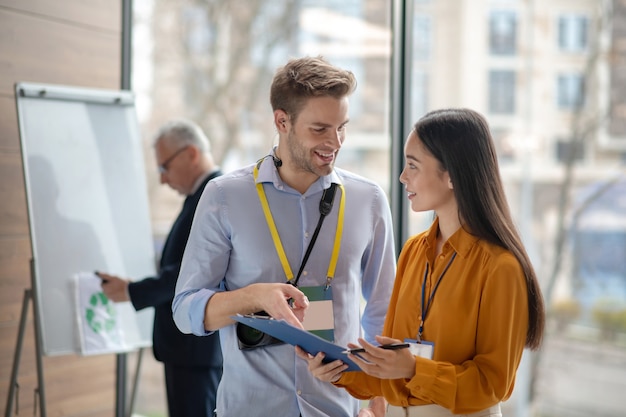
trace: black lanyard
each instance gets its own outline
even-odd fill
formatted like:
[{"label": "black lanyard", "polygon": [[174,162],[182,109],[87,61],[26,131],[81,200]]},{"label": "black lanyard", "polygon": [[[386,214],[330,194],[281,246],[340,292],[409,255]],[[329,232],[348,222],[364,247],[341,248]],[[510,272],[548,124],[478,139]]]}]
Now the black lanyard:
[{"label": "black lanyard", "polygon": [[318,236],[320,230],[324,219],[330,212],[332,208],[335,193],[337,185],[336,183],[332,183],[330,187],[324,190],[319,206],[320,216],[315,230],[311,240],[308,246],[297,275],[292,285],[297,286],[298,282]]},{"label": "black lanyard", "polygon": [[417,336],[417,341],[421,343],[421,338],[423,331],[424,326],[424,322],[433,298],[438,287],[443,277],[451,265],[455,258],[457,254],[455,251],[450,260],[439,277],[428,300],[428,304],[425,304],[425,290],[426,282],[428,274],[429,266],[428,261],[426,264],[426,268],[424,274],[422,286],[421,299],[421,315],[419,328]]}]

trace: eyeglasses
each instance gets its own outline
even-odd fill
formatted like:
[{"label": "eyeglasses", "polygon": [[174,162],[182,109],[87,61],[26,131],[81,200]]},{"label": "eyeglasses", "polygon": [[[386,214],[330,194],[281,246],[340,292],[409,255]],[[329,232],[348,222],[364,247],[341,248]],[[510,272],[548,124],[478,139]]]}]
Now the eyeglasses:
[{"label": "eyeglasses", "polygon": [[167,173],[168,169],[168,165],[181,153],[188,148],[188,146],[184,146],[178,150],[171,156],[164,161],[163,163],[158,166],[158,170],[160,174],[164,174]]}]

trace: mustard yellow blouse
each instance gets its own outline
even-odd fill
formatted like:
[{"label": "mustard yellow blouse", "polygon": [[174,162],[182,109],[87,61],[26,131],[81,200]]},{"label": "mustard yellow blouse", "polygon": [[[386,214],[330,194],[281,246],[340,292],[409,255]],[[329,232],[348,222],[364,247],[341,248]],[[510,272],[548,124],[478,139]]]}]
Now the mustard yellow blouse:
[{"label": "mustard yellow blouse", "polygon": [[420,322],[422,285],[427,261],[429,266],[426,278],[425,295],[426,303],[443,271],[456,251],[457,255],[442,278],[425,316],[422,339],[434,343],[433,360],[416,357],[415,376],[410,379],[383,380],[358,372],[346,372],[335,385],[344,387],[355,397],[363,399],[383,395],[390,404],[398,406],[437,404],[457,413],[472,413],[489,407],[510,397],[525,344],[528,322],[528,313],[526,283],[520,264],[511,252],[470,235],[461,228],[445,242],[441,255],[434,259],[438,219],[430,229],[409,239],[403,248],[399,260],[394,288],[384,328],[384,335],[399,339],[416,339]]}]

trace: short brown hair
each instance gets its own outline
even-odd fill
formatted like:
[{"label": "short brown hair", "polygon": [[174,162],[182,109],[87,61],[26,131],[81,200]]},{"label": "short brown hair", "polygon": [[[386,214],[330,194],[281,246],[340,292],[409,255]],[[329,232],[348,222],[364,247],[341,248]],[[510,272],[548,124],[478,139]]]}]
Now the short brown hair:
[{"label": "short brown hair", "polygon": [[352,72],[333,66],[322,57],[305,57],[291,60],[284,66],[277,70],[272,83],[270,93],[270,101],[273,111],[281,109],[286,112],[294,122],[307,99],[314,97],[330,96],[336,98],[342,98],[352,93],[356,88],[356,78]]}]

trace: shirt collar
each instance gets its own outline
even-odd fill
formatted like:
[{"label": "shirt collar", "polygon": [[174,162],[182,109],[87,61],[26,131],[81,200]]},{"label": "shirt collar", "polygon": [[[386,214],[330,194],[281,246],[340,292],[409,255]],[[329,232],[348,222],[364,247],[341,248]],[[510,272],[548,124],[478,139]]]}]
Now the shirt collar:
[{"label": "shirt collar", "polygon": [[[458,255],[465,258],[479,239],[479,238],[470,234],[464,227],[460,227],[448,240],[447,242]],[[439,223],[438,217],[435,217],[435,219],[428,230],[424,235],[424,241],[430,248],[434,248],[436,244],[436,240]]]},{"label": "shirt collar", "polygon": [[[256,183],[273,183],[274,187],[280,190],[284,190],[287,186],[280,176],[272,158],[267,155],[260,163]],[[343,184],[337,172],[334,170],[328,175],[321,177],[311,185],[305,194],[308,194],[320,191],[329,187],[330,187],[331,183]]]}]

